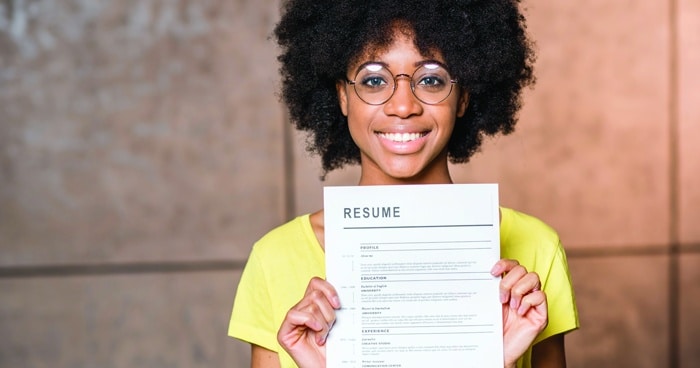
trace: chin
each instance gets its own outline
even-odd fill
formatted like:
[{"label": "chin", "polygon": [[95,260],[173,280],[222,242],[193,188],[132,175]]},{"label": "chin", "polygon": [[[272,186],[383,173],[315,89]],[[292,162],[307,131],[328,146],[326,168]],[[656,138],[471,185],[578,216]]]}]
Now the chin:
[{"label": "chin", "polygon": [[409,181],[418,181],[422,175],[421,171],[412,170],[408,169],[396,169],[392,170],[386,170],[385,173],[391,178],[397,181],[404,182]]}]

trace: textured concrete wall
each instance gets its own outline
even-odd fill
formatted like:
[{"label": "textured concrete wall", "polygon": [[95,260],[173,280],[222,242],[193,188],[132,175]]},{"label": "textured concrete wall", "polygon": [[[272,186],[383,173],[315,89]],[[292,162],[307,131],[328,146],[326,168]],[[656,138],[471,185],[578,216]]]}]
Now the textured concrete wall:
[{"label": "textured concrete wall", "polygon": [[[65,1],[0,0],[0,367],[246,367],[249,347],[226,337],[226,327],[238,277],[253,241],[289,216],[318,209],[322,203],[318,161],[305,155],[302,138],[284,129],[284,113],[277,101],[276,49],[268,37],[278,16],[278,0],[237,0]],[[500,182],[502,204],[539,216],[559,230],[567,250],[580,307],[582,329],[568,336],[569,367],[695,367],[699,365],[700,309],[700,147],[696,142],[700,135],[700,2],[689,0],[627,2],[526,0],[531,35],[538,42],[537,86],[527,94],[517,133],[489,141],[470,164],[452,168],[459,182]],[[358,179],[356,168],[330,174],[327,184],[352,184]]]},{"label": "textured concrete wall", "polygon": [[137,1],[0,1],[0,261],[5,277],[0,280],[0,367],[183,367],[244,366],[249,349],[226,338],[226,327],[241,265],[247,256],[252,242],[283,219],[282,133],[283,111],[274,95],[276,76],[275,46],[267,39],[278,14],[278,1]]},{"label": "textured concrete wall", "polygon": [[[267,37],[277,13],[277,2],[227,1],[76,1],[5,1],[2,10],[2,91],[0,96],[2,129],[2,194],[3,219],[0,232],[7,245],[2,264],[31,264],[43,262],[95,262],[123,260],[208,259],[232,256],[231,239],[239,239],[241,252],[259,233],[279,220],[282,112],[275,97],[275,52]],[[263,216],[250,216],[262,210]]]}]

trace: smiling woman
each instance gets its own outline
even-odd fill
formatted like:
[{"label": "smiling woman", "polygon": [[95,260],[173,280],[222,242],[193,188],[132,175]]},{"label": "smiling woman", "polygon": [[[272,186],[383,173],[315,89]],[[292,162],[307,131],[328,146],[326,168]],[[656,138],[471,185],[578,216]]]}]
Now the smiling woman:
[{"label": "smiling woman", "polygon": [[[274,32],[283,51],[280,57],[284,99],[295,127],[311,134],[309,149],[320,154],[325,172],[350,164],[361,165],[360,185],[452,184],[448,162],[466,162],[480,146],[483,136],[511,132],[520,106],[520,90],[533,81],[532,64],[533,56],[516,0],[452,1],[343,0],[339,1],[293,0],[285,2],[283,17]],[[325,367],[326,338],[334,325],[340,302],[334,286],[325,280],[324,209],[301,216],[271,231],[255,244],[239,284],[228,333],[252,344],[252,367]],[[541,221],[508,208],[501,208],[501,259],[491,269],[492,276],[501,276],[500,294],[503,316],[503,367],[565,367],[564,334],[578,327],[578,319],[565,255],[556,233]],[[354,218],[400,217],[400,207],[379,206],[373,207],[344,208],[344,217]],[[465,366],[470,362],[455,362],[455,366]]]}]

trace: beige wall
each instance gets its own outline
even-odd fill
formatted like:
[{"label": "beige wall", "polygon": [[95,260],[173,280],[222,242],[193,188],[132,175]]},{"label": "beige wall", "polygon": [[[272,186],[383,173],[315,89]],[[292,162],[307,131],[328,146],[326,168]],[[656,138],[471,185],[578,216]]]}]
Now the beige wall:
[{"label": "beige wall", "polygon": [[[235,286],[252,242],[287,217],[319,208],[321,201],[318,162],[303,151],[303,138],[286,129],[283,109],[278,103],[275,49],[268,36],[278,16],[278,0],[198,1],[51,1],[0,0],[0,367],[247,367],[248,347],[225,336]],[[695,367],[700,365],[700,320],[696,313],[700,305],[700,144],[700,2],[691,0],[643,1],[638,2],[527,0],[530,31],[538,46],[537,85],[527,92],[517,133],[489,141],[470,164],[452,168],[459,182],[500,182],[502,204],[539,216],[559,231],[568,252],[583,328],[566,338],[570,367]],[[353,184],[357,177],[356,168],[331,174],[326,184]]]}]

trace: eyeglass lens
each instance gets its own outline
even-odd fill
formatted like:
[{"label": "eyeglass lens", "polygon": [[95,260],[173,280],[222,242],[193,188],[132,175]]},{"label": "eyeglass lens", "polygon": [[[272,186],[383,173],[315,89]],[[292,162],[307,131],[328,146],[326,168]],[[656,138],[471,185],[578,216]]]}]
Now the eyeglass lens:
[{"label": "eyeglass lens", "polygon": [[[368,64],[360,69],[352,83],[358,96],[366,103],[376,105],[385,103],[392,97],[396,87],[397,79],[404,77],[409,78],[407,75],[395,75],[387,68],[380,64]],[[435,63],[428,63],[419,67],[410,78],[410,85],[415,96],[421,101],[427,104],[436,104],[446,99],[451,92],[453,81],[445,68],[439,64]]]}]

